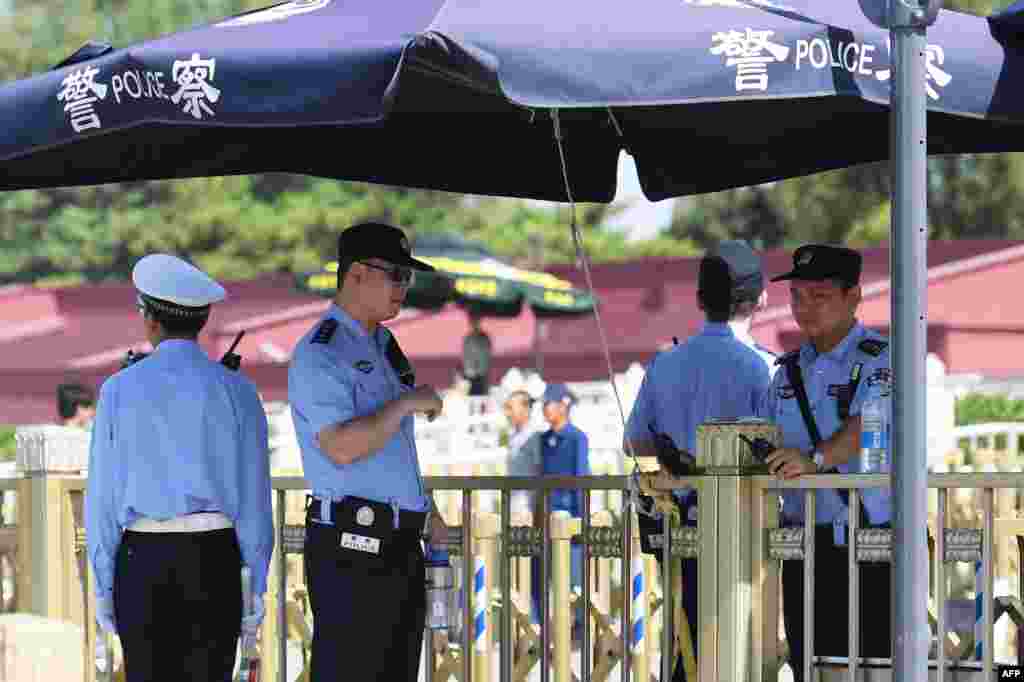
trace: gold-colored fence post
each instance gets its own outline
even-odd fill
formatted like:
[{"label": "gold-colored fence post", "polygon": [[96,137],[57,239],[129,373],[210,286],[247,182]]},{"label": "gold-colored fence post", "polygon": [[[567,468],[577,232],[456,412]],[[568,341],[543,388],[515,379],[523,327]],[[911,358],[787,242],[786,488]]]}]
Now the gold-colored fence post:
[{"label": "gold-colored fence post", "polygon": [[552,570],[554,656],[554,682],[571,682],[571,618],[572,610],[569,587],[571,578],[571,538],[580,532],[580,520],[572,518],[567,511],[556,511],[551,514]]},{"label": "gold-colored fence post", "polygon": [[647,607],[646,655],[649,668],[653,666],[659,652],[661,637],[660,627],[656,626],[654,615],[655,609],[656,589],[659,579],[659,572],[656,558],[649,554],[643,556],[644,566],[645,596]]},{"label": "gold-colored fence post", "polygon": [[61,542],[65,535],[65,518],[63,506],[63,483],[60,479],[50,476],[45,472],[31,472],[20,482],[18,490],[19,517],[18,542],[19,581],[17,610],[51,618],[65,619],[65,596],[64,553],[74,550],[71,546],[63,547]]},{"label": "gold-colored fence post", "polygon": [[[531,570],[532,556],[519,556],[509,560],[508,567],[512,572],[512,589],[513,593],[512,600],[518,604],[518,608],[527,615],[527,623],[532,610],[532,591]],[[514,527],[533,527],[533,514],[529,512],[519,512],[512,513],[511,522]],[[512,647],[518,657],[521,627],[513,627],[513,638]]]},{"label": "gold-colored fence post", "polygon": [[[499,521],[496,514],[482,512],[474,514],[473,524],[474,542],[473,546],[475,559],[472,564],[474,572],[483,568],[483,590],[477,590],[477,575],[474,576],[474,591],[473,598],[474,625],[473,682],[489,682],[491,675],[493,641],[492,630],[494,623],[491,614],[490,586],[494,583],[492,577],[495,567],[496,544],[499,531]],[[475,627],[480,627],[483,633],[477,632]],[[467,570],[471,563],[466,562]]]},{"label": "gold-colored fence post", "polygon": [[752,492],[751,539],[751,602],[752,615],[750,625],[752,638],[750,676],[751,682],[773,682],[777,679],[781,656],[778,633],[780,594],[780,563],[770,557],[768,542],[768,529],[777,527],[779,520],[779,494],[774,491],[768,491],[755,485]]},{"label": "gold-colored fence post", "polygon": [[267,682],[276,682],[279,678],[278,667],[286,665],[286,661],[280,659],[278,637],[285,637],[287,631],[284,623],[280,622],[278,611],[278,596],[280,589],[283,540],[279,521],[283,521],[286,490],[274,490],[273,504],[275,523],[275,544],[268,572],[266,593],[264,598],[265,614],[260,632],[261,678]]}]

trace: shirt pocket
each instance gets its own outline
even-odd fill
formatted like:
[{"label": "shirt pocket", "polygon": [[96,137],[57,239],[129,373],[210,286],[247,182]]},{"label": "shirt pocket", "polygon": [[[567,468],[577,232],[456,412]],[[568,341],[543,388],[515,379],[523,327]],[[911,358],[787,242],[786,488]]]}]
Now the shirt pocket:
[{"label": "shirt pocket", "polygon": [[356,381],[354,388],[354,399],[355,409],[358,416],[364,416],[375,412],[391,399],[391,393],[384,380],[373,377],[366,377]]}]

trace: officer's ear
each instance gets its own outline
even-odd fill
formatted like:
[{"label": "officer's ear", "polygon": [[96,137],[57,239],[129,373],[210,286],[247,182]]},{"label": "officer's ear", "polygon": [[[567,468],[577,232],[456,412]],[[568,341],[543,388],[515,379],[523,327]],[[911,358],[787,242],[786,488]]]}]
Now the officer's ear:
[{"label": "officer's ear", "polygon": [[847,294],[854,309],[856,309],[860,304],[862,300],[862,289],[860,285],[855,285],[848,290]]}]

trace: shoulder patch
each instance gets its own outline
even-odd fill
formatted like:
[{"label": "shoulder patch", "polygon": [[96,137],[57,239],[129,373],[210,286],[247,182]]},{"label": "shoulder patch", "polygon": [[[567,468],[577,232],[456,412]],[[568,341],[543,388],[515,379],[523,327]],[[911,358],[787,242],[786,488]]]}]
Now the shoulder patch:
[{"label": "shoulder patch", "polygon": [[800,349],[796,349],[782,355],[778,357],[775,363],[777,365],[781,365],[797,360],[799,357]]},{"label": "shoulder patch", "polygon": [[872,339],[868,338],[861,341],[858,345],[858,349],[873,357],[878,357],[888,345],[888,342],[878,339]]},{"label": "shoulder patch", "polygon": [[330,318],[322,321],[314,334],[310,339],[310,343],[315,344],[327,344],[332,338],[338,326],[337,320]]}]

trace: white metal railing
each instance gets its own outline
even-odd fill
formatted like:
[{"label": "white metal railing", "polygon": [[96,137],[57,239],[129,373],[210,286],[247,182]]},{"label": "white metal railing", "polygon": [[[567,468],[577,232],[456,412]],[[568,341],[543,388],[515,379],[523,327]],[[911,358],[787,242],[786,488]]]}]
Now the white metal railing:
[{"label": "white metal railing", "polygon": [[[955,444],[960,447],[966,446],[972,450],[983,450],[988,449],[1001,451],[1005,450],[1012,453],[1014,457],[1020,457],[1024,449],[1024,422],[992,422],[954,427],[953,438]],[[1001,438],[1005,439],[1004,447],[996,447],[996,441]]]}]

